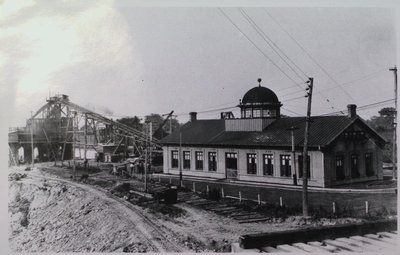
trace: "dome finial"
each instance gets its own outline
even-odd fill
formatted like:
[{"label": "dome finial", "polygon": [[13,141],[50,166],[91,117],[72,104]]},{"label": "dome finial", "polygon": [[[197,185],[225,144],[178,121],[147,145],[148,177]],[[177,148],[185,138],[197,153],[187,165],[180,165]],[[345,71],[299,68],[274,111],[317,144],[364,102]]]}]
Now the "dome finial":
[{"label": "dome finial", "polygon": [[259,86],[261,87],[261,83],[262,79],[260,78],[259,77],[257,81],[259,82]]}]

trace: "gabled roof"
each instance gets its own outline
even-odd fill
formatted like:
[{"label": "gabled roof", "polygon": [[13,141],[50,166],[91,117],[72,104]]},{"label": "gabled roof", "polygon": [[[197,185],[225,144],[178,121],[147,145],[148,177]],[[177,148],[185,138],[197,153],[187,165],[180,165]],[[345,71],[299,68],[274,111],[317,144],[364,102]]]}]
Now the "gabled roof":
[{"label": "gabled roof", "polygon": [[[220,146],[273,147],[287,147],[291,146],[291,131],[287,130],[293,126],[299,129],[294,131],[295,143],[296,146],[302,146],[304,141],[305,125],[306,117],[285,117],[278,119],[268,126],[262,131],[225,131],[225,120],[221,119],[213,120],[198,120],[186,123],[181,129],[182,135],[182,145]],[[384,144],[384,139],[380,136],[359,117],[349,118],[346,116],[313,116],[309,132],[309,147],[327,146],[331,143],[350,126],[354,123],[358,123],[369,133]],[[179,130],[161,140],[161,144],[179,144]]]}]

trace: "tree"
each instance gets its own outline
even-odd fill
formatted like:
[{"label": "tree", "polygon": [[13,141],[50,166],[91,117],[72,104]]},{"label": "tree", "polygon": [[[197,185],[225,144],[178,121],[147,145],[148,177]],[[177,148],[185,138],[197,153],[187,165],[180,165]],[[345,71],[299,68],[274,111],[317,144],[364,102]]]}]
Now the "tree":
[{"label": "tree", "polygon": [[146,116],[145,118],[145,122],[151,122],[152,124],[153,133],[155,131],[163,124],[164,120],[160,114],[157,114],[153,113],[151,114]]},{"label": "tree", "polygon": [[384,107],[386,108],[382,108],[378,113],[379,113],[381,117],[388,117],[393,118],[395,113],[395,111],[394,107]]},{"label": "tree", "polygon": [[380,116],[375,116],[371,117],[371,119],[367,121],[375,130],[381,133],[390,132],[394,131],[393,130],[394,110],[394,108],[390,107],[385,107],[387,108],[383,108],[378,112]]},{"label": "tree", "polygon": [[[180,125],[180,124],[177,119],[173,118],[169,118],[169,119],[165,124],[163,128],[164,132],[168,134],[170,134],[170,128],[171,126],[171,131],[173,132],[179,129]],[[170,123],[171,121],[171,125]]]},{"label": "tree", "polygon": [[379,113],[379,116],[374,116],[369,120],[367,120],[367,123],[379,133],[386,141],[387,142],[385,147],[383,151],[383,161],[386,162],[391,162],[392,160],[392,151],[393,147],[392,143],[393,135],[393,125],[395,109],[392,107],[386,107],[381,109],[378,113]]},{"label": "tree", "polygon": [[141,123],[141,119],[136,116],[132,117],[127,117],[115,120],[118,122],[126,125],[130,127],[139,131],[142,131],[143,127],[143,124]]},{"label": "tree", "polygon": [[179,127],[180,126],[179,122],[175,119],[171,119],[171,118],[166,121],[166,117],[165,119],[159,114],[154,114],[153,112],[153,114],[146,116],[145,121],[148,122],[152,122],[153,136],[157,139],[161,139],[169,134],[170,126],[170,120],[171,122],[171,126],[172,132],[176,131]]}]

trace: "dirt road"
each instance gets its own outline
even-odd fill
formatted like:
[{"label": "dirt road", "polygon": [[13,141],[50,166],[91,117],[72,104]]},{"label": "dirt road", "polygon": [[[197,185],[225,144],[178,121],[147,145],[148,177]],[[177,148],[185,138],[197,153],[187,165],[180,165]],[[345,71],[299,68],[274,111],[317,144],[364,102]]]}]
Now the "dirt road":
[{"label": "dirt road", "polygon": [[[161,252],[178,252],[187,250],[174,240],[173,233],[167,231],[154,223],[143,210],[123,200],[112,196],[101,189],[67,180],[44,175],[37,171],[26,172],[15,170],[14,173],[25,174],[25,177],[17,181],[10,181],[10,201],[11,218],[17,219],[22,217],[23,222],[29,221],[26,228],[14,227],[10,239],[11,249],[18,251],[111,251],[133,250]],[[68,227],[81,229],[77,225],[86,230],[90,237],[83,237],[81,231],[72,231],[76,236],[67,236],[69,232]],[[101,229],[104,233],[97,233],[104,245],[96,244],[96,239],[90,232],[91,228],[97,231]],[[28,238],[28,243],[26,237],[31,234],[35,236],[34,231],[43,228],[39,233],[44,236],[35,244],[36,238]],[[53,218],[57,218],[58,224],[49,232],[48,222]],[[71,210],[76,216],[71,215],[70,219],[60,219],[59,215],[66,213]],[[36,217],[35,212],[42,209],[42,213],[46,213],[47,217]],[[21,213],[20,208],[30,209],[28,212]],[[51,245],[47,245],[49,240],[53,241]],[[72,241],[78,243],[78,245],[72,245]],[[84,243],[88,241],[88,245],[79,245]],[[119,232],[123,236],[119,236],[115,234]],[[29,219],[23,220],[29,214]],[[80,243],[78,236],[82,236]],[[16,213],[12,213],[14,207]],[[61,239],[65,241],[56,242]],[[61,223],[66,224],[60,227]],[[57,236],[58,231],[61,237]],[[66,207],[71,209],[66,211]],[[58,247],[54,244],[59,243]]]}]

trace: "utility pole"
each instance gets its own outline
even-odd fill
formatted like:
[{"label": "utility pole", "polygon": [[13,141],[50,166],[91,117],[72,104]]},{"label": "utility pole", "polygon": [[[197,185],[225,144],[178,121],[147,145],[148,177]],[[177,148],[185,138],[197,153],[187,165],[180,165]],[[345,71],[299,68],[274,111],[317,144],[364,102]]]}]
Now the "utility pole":
[{"label": "utility pole", "polygon": [[[170,126],[170,135],[172,132],[172,122],[173,118],[175,118],[175,120],[178,115],[171,115],[169,122]],[[179,126],[179,123],[178,124]]]},{"label": "utility pole", "polygon": [[179,127],[179,180],[180,178],[179,186],[181,189],[183,180],[182,173],[182,163],[183,165],[182,158],[182,138],[181,127]]},{"label": "utility pole", "polygon": [[145,123],[145,161],[144,172],[145,170],[144,177],[144,191],[147,191],[147,171],[148,155],[148,137],[147,130],[148,132],[147,123]]},{"label": "utility pole", "polygon": [[303,160],[302,164],[303,166],[302,187],[302,204],[303,216],[308,216],[308,190],[307,192],[308,181],[307,176],[308,162],[307,158],[308,154],[308,146],[309,128],[311,120],[311,105],[312,99],[313,83],[313,79],[311,76],[307,82],[309,84],[307,89],[306,90],[308,91],[306,97],[308,97],[307,116],[306,118],[305,129],[304,145],[303,152]]},{"label": "utility pole", "polygon": [[85,120],[83,121],[85,121],[84,126],[84,160],[86,163],[87,155],[87,115],[85,112],[84,116]]},{"label": "utility pole", "polygon": [[152,122],[150,122],[149,125],[150,125],[149,130],[149,145],[150,149],[149,164],[149,170],[151,170],[152,160],[152,141],[153,135]]},{"label": "utility pole", "polygon": [[33,134],[33,113],[31,110],[31,119],[30,123],[31,123],[30,129],[31,143],[31,158],[32,156],[31,163],[31,168],[33,171],[34,163],[34,151]]},{"label": "utility pole", "polygon": [[296,127],[292,126],[293,127],[286,129],[291,131],[291,135],[292,149],[292,167],[294,175],[293,174],[293,179],[294,185],[298,186],[297,185],[297,175],[296,166],[295,159],[296,161],[295,148],[294,131],[300,128]]},{"label": "utility pole", "polygon": [[393,115],[393,140],[392,157],[393,165],[392,180],[395,180],[396,178],[397,167],[396,152],[397,146],[396,142],[397,136],[397,129],[396,131],[397,125],[397,67],[395,66],[394,68],[390,68],[389,70],[394,72],[394,84],[395,104],[395,109]]},{"label": "utility pole", "polygon": [[75,157],[76,140],[76,117],[77,113],[78,112],[74,111],[73,124],[73,180],[77,179],[76,178],[76,176]]}]

